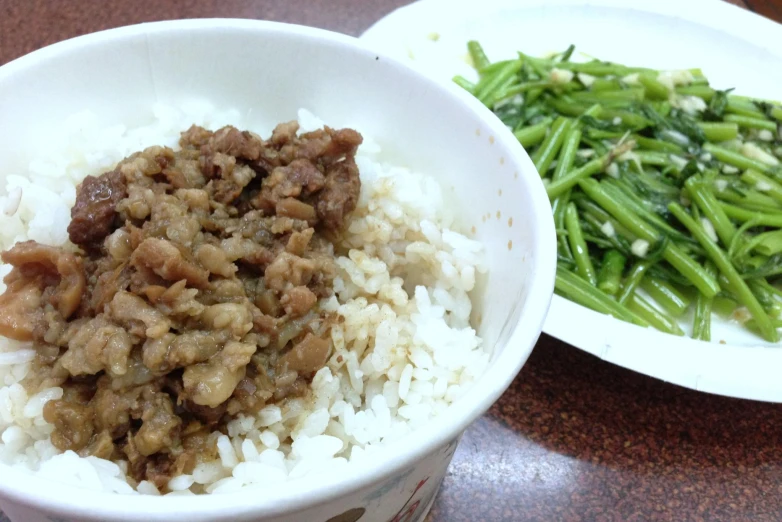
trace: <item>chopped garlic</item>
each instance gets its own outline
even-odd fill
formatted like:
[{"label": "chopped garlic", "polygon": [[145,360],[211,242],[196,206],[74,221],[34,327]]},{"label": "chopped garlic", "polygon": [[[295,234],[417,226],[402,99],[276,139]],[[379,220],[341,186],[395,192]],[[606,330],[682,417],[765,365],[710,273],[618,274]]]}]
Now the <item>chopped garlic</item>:
[{"label": "chopped garlic", "polygon": [[699,159],[704,162],[710,162],[713,158],[711,154],[707,152],[705,152],[700,155]]},{"label": "chopped garlic", "polygon": [[728,184],[729,183],[725,180],[721,179],[718,179],[714,181],[715,188],[720,192],[722,192],[727,188]]},{"label": "chopped garlic", "polygon": [[601,226],[601,230],[607,237],[611,238],[615,236],[615,231],[614,227],[611,222],[607,221]]},{"label": "chopped garlic", "polygon": [[612,162],[612,163],[608,165],[605,172],[610,176],[615,179],[619,179],[620,175],[618,166],[617,164]]},{"label": "chopped garlic", "polygon": [[735,174],[739,172],[740,171],[737,167],[730,165],[725,165],[722,167],[722,171],[726,174]]},{"label": "chopped garlic", "polygon": [[637,256],[642,258],[646,256],[650,245],[648,241],[641,239],[637,239],[632,243],[631,248],[632,253]]},{"label": "chopped garlic", "polygon": [[572,71],[555,68],[551,69],[550,77],[551,81],[557,84],[564,84],[568,83],[573,80],[574,74]]},{"label": "chopped garlic", "polygon": [[755,188],[758,190],[762,192],[766,192],[772,189],[773,187],[772,185],[762,179],[755,184]]},{"label": "chopped garlic", "polygon": [[746,143],[741,146],[740,150],[741,154],[749,158],[757,160],[772,166],[776,166],[779,165],[779,160],[753,143]]},{"label": "chopped garlic", "polygon": [[701,223],[706,233],[712,241],[717,242],[718,238],[712,222],[708,218],[702,217],[701,219]]},{"label": "chopped garlic", "polygon": [[687,164],[688,163],[686,159],[674,154],[672,154],[668,156],[674,164],[680,169],[684,168]]},{"label": "chopped garlic", "polygon": [[693,82],[694,78],[691,72],[687,70],[675,70],[673,71],[663,71],[658,75],[657,80],[668,88],[669,91],[674,91],[676,85],[687,85]]},{"label": "chopped garlic", "polygon": [[773,133],[769,130],[767,129],[763,129],[758,132],[758,138],[763,141],[769,142],[774,141],[774,137]]},{"label": "chopped garlic", "polygon": [[639,73],[634,73],[626,76],[622,78],[622,82],[629,85],[638,85],[639,83]]},{"label": "chopped garlic", "polygon": [[691,115],[704,111],[708,106],[702,98],[690,95],[673,95],[668,99],[671,105],[678,108]]},{"label": "chopped garlic", "polygon": [[622,122],[622,118],[618,116],[617,116],[613,118],[612,123],[612,124],[616,126],[621,124]]},{"label": "chopped garlic", "polygon": [[674,92],[675,86],[671,77],[664,73],[658,75],[657,80],[669,90],[667,91]]},{"label": "chopped garlic", "polygon": [[739,137],[722,143],[722,146],[730,150],[738,151],[743,144],[744,143],[740,136]]},{"label": "chopped garlic", "polygon": [[595,82],[596,78],[597,77],[584,73],[578,73],[578,76],[577,74],[579,80],[585,87],[589,88]]},{"label": "chopped garlic", "polygon": [[579,149],[576,153],[579,157],[584,158],[589,158],[594,156],[595,154],[595,150],[593,149]]},{"label": "chopped garlic", "polygon": [[741,324],[748,322],[752,317],[751,313],[749,311],[746,307],[743,306],[736,309],[732,314],[733,319],[734,319]]},{"label": "chopped garlic", "polygon": [[690,140],[687,136],[680,132],[672,129],[667,129],[660,132],[663,136],[668,138],[678,144],[682,146],[690,146]]}]

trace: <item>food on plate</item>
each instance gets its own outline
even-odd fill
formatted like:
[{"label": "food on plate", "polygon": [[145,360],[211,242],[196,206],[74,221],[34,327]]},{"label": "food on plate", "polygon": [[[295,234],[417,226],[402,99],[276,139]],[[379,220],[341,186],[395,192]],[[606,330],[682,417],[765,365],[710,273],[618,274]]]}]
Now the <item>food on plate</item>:
[{"label": "food on plate", "polygon": [[[178,494],[226,492],[338,468],[381,449],[446,408],[485,367],[489,359],[470,323],[470,293],[483,266],[481,245],[454,231],[443,193],[432,178],[376,162],[374,142],[361,154],[363,136],[351,128],[331,129],[303,110],[299,120],[278,124],[267,138],[231,125],[213,125],[218,120],[240,121],[237,115],[201,116],[214,130],[195,124],[185,130],[190,112],[159,106],[157,122],[145,128],[100,130],[87,114],[76,118],[82,135],[94,136],[93,151],[62,147],[61,155],[32,161],[29,179],[9,175],[1,259],[5,276],[0,314],[0,462],[95,489],[125,493]],[[41,186],[36,178],[43,173],[55,182]],[[70,220],[52,218],[69,206]],[[52,201],[53,208],[42,208],[40,201]]]},{"label": "food on plate", "polygon": [[572,62],[574,47],[548,58],[538,58],[519,53],[516,58],[491,63],[478,42],[470,41],[467,50],[480,78],[475,83],[459,75],[453,80],[490,108],[511,130],[528,151],[544,182],[552,205],[558,239],[557,293],[579,304],[623,320],[681,336],[688,328],[693,338],[709,341],[713,312],[734,319],[767,341],[779,342],[778,328],[782,326],[782,171],[782,105],[714,89],[700,70],[661,71],[600,61]]}]

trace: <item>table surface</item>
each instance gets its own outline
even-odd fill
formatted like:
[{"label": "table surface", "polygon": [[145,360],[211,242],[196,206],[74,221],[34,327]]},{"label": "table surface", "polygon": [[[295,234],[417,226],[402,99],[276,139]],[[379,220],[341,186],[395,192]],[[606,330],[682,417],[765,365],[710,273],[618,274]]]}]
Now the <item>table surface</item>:
[{"label": "table surface", "polygon": [[[441,491],[427,521],[639,521],[645,520],[770,521],[782,518],[782,406],[731,399],[694,392],[619,368],[544,335],[517,379],[499,401],[467,431],[455,455]],[[62,39],[102,29],[152,20],[200,17],[238,17],[264,19],[311,25],[355,35],[407,0],[110,0],[0,0],[0,64]],[[733,0],[738,4],[782,22],[782,0]],[[8,521],[0,512],[0,522]]]}]

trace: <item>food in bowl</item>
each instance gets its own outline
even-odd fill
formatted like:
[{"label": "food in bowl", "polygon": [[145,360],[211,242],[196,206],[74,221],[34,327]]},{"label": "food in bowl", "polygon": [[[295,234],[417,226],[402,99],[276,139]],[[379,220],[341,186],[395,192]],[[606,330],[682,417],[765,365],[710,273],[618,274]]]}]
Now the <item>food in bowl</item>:
[{"label": "food in bowl", "polygon": [[493,110],[529,152],[547,186],[558,234],[557,293],[579,304],[631,323],[676,335],[690,334],[695,339],[710,341],[713,312],[735,321],[770,343],[777,343],[782,322],[782,229],[782,103],[751,98],[713,89],[701,70],[662,71],[601,61],[573,62],[574,47],[545,59],[519,53],[516,59],[490,63],[479,42],[470,41],[467,50],[480,76],[476,84],[458,76],[454,80]]},{"label": "food in bowl", "polygon": [[[485,268],[482,245],[457,232],[447,195],[431,177],[375,161],[378,146],[353,129],[332,130],[303,110],[298,121],[279,124],[268,139],[241,129],[241,118],[234,111],[217,115],[212,107],[197,105],[198,111],[158,106],[156,123],[136,129],[101,129],[84,113],[70,120],[81,146],[71,144],[31,164],[29,178],[10,176],[2,215],[5,285],[0,312],[0,432],[0,461],[54,479],[106,491],[157,494],[221,493],[334,469],[371,454],[447,408],[487,366],[489,356],[470,323],[470,291]],[[60,219],[70,206],[70,220]]]}]

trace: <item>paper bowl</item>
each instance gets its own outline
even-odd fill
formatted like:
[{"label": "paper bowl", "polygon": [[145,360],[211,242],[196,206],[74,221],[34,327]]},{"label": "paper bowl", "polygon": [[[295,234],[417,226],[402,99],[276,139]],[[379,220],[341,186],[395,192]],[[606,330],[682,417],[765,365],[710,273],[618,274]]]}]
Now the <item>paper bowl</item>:
[{"label": "paper bowl", "polygon": [[457,88],[439,85],[396,61],[364,48],[353,38],[309,28],[272,23],[234,20],[198,20],[166,22],[128,27],[85,36],[37,51],[0,68],[0,140],[6,152],[0,156],[0,177],[25,167],[25,155],[41,132],[74,112],[90,109],[106,124],[132,124],[150,116],[154,101],[175,102],[183,97],[203,97],[218,106],[234,107],[270,122],[293,120],[299,107],[306,107],[333,126],[350,125],[379,142],[393,162],[435,175],[460,203],[461,222],[488,250],[489,273],[474,297],[478,330],[493,353],[490,367],[458,404],[369,462],[354,464],[342,475],[308,477],[257,491],[194,497],[145,497],[96,493],[45,480],[0,466],[0,506],[14,522],[113,520],[146,522],[167,520],[210,521],[412,521],[422,519],[436,493],[461,433],[502,394],[523,365],[538,338],[552,294],[556,260],[553,225],[546,194],[531,162],[512,135],[484,107]]}]

